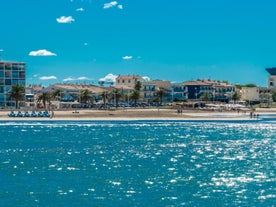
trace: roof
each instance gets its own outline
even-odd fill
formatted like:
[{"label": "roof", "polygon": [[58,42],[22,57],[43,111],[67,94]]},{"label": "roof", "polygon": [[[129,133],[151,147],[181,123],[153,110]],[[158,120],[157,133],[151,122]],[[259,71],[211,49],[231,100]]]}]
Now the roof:
[{"label": "roof", "polygon": [[120,75],[115,79],[134,79],[135,78],[142,79],[142,77],[138,75]]},{"label": "roof", "polygon": [[84,85],[68,84],[56,84],[48,86],[47,90],[51,90],[60,89],[69,91],[73,92],[77,92],[81,90],[85,90],[86,89],[92,92],[99,93],[100,93],[106,90],[105,88],[99,86],[93,85]]},{"label": "roof", "polygon": [[274,67],[272,68],[266,68],[266,71],[271,75],[276,75],[276,68]]}]

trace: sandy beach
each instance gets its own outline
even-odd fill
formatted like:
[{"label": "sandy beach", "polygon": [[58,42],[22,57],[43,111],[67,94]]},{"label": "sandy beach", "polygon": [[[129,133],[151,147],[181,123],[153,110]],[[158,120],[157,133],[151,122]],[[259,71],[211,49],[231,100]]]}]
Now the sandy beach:
[{"label": "sandy beach", "polygon": [[[207,111],[197,110],[183,110],[182,113],[178,113],[176,109],[159,109],[154,108],[150,109],[134,109],[102,110],[93,110],[89,109],[81,110],[72,110],[54,111],[54,115],[50,118],[44,117],[9,117],[8,115],[9,111],[0,111],[0,120],[251,120],[249,112],[245,113],[241,112],[239,113],[234,111],[228,112]],[[274,113],[276,112],[264,110],[259,113]]]}]

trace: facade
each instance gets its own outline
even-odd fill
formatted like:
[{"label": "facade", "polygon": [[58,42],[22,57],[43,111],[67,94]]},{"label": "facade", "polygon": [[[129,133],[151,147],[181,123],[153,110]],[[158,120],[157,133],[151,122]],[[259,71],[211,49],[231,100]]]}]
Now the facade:
[{"label": "facade", "polygon": [[273,68],[266,68],[266,70],[269,74],[268,79],[268,89],[273,90],[275,90],[276,88],[276,69],[275,67]]},{"label": "facade", "polygon": [[164,95],[162,98],[162,102],[171,100],[171,83],[170,81],[162,80],[153,80],[151,81],[147,81],[142,83],[142,96],[145,102],[153,102],[156,98],[156,93],[157,91],[162,89],[164,91]]},{"label": "facade", "polygon": [[153,81],[150,81],[143,83],[143,88],[142,86],[143,94],[143,99],[148,102],[150,102],[154,99],[153,98],[155,95],[157,88],[157,87],[156,83],[152,82]]},{"label": "facade", "polygon": [[209,101],[215,101],[228,102],[230,101],[232,96],[235,92],[236,90],[235,86],[231,85],[226,82],[222,82],[209,80],[199,80],[195,81],[192,81],[184,82],[184,85],[187,87],[188,99],[200,100],[204,95],[208,94],[209,97]]},{"label": "facade", "polygon": [[246,101],[250,104],[263,103],[267,104],[269,105],[272,101],[272,97],[271,90],[265,87],[243,87],[241,90],[241,100]]},{"label": "facade", "polygon": [[13,85],[17,85],[17,84],[22,86],[25,87],[26,79],[26,65],[25,63],[17,62],[12,62],[0,61],[0,107],[7,107],[5,106],[11,107],[15,106],[15,102],[9,99],[9,94],[11,90]]},{"label": "facade", "polygon": [[137,75],[119,75],[116,79],[116,86],[120,88],[124,88],[124,86],[126,86],[134,89],[136,83],[139,81],[142,83],[143,82],[143,78],[141,76]]},{"label": "facade", "polygon": [[173,85],[172,83],[171,99],[174,100],[187,100],[188,98],[188,87],[183,84],[185,83],[174,83]]},{"label": "facade", "polygon": [[259,87],[243,87],[241,90],[241,100],[249,102],[259,102],[260,96],[260,91]]}]

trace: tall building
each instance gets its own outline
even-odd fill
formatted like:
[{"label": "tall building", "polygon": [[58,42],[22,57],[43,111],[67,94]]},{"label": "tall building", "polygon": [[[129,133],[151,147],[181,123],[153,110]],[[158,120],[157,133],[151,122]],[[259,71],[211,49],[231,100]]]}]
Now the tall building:
[{"label": "tall building", "polygon": [[275,90],[276,90],[276,69],[275,67],[273,68],[266,68],[266,70],[269,74],[268,79],[268,89]]},{"label": "tall building", "polygon": [[13,106],[15,105],[14,101],[10,100],[9,95],[11,91],[13,85],[17,85],[17,84],[21,85],[25,87],[26,79],[26,65],[25,63],[17,62],[12,62],[0,61],[0,107],[2,108],[6,106]]}]

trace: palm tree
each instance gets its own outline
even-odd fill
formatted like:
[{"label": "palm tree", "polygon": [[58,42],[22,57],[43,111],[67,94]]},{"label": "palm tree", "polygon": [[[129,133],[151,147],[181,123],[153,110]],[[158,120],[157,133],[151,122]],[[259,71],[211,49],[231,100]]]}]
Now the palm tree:
[{"label": "palm tree", "polygon": [[53,99],[60,101],[61,99],[64,95],[64,94],[63,90],[59,89],[57,89],[53,91],[52,94]]},{"label": "palm tree", "polygon": [[134,88],[135,90],[140,91],[142,87],[142,85],[141,81],[137,81]]},{"label": "palm tree", "polygon": [[130,97],[133,101],[134,100],[136,106],[137,100],[139,100],[140,96],[140,91],[142,87],[142,83],[139,81],[137,81],[134,87],[134,91],[131,93]]},{"label": "palm tree", "polygon": [[37,103],[43,102],[42,103],[44,108],[46,109],[46,105],[47,101],[49,105],[51,104],[52,96],[53,95],[49,92],[44,92],[38,96]]},{"label": "palm tree", "polygon": [[81,103],[92,103],[94,102],[94,98],[92,94],[92,92],[87,89],[83,89],[85,90],[81,90],[80,93],[79,98]]},{"label": "palm tree", "polygon": [[206,92],[207,93],[205,93],[199,98],[203,101],[210,101],[212,96],[211,94]]},{"label": "palm tree", "polygon": [[104,104],[105,107],[106,105],[106,104],[108,97],[107,91],[103,91],[100,96],[102,97]]},{"label": "palm tree", "polygon": [[115,101],[116,107],[118,107],[118,103],[122,97],[122,94],[120,90],[118,89],[117,89],[113,90],[114,97],[113,95],[113,97]]},{"label": "palm tree", "polygon": [[240,95],[236,92],[232,95],[232,100],[234,101],[238,101],[240,99]]},{"label": "palm tree", "polygon": [[160,88],[156,91],[155,95],[159,101],[159,102],[161,105],[163,101],[163,97],[167,94],[164,88]]},{"label": "palm tree", "polygon": [[17,85],[13,85],[12,88],[12,89],[9,96],[12,101],[13,99],[16,103],[16,110],[18,107],[18,102],[21,101],[25,99],[25,95],[24,86],[22,86],[18,84]]},{"label": "palm tree", "polygon": [[130,96],[133,101],[134,99],[135,106],[137,102],[138,99],[139,101],[140,96],[140,92],[138,90],[134,90]]}]

